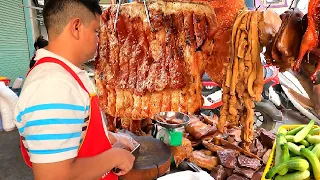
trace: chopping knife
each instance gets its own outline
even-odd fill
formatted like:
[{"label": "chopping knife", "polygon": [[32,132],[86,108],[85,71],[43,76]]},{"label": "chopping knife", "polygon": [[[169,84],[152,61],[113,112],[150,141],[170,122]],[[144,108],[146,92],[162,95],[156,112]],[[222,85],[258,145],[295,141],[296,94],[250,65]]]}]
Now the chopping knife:
[{"label": "chopping knife", "polygon": [[[140,148],[140,144],[138,144],[131,152],[132,156],[133,155],[136,159],[139,153]],[[120,171],[120,169],[116,167],[115,168],[114,167],[112,171],[115,173],[119,173]]]}]

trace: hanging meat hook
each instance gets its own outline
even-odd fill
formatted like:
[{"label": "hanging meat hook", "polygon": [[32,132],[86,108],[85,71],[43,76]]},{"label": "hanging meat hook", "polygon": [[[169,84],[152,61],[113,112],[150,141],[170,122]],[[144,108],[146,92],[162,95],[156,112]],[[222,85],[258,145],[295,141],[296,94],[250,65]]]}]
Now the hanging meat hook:
[{"label": "hanging meat hook", "polygon": [[270,7],[272,5],[270,4],[269,4],[266,8],[267,11]]},{"label": "hanging meat hook", "polygon": [[145,13],[146,13],[147,20],[152,31],[153,33],[154,30],[151,24],[149,13],[147,5],[146,0],[144,0]]},{"label": "hanging meat hook", "polygon": [[[117,8],[116,17],[114,21],[114,31],[116,31],[116,27],[120,12],[120,8],[122,3],[122,0],[118,0]],[[142,0],[144,1],[144,6],[147,19],[147,20],[152,31],[153,32],[154,30],[151,24],[149,13],[149,11],[147,5],[146,0]]]},{"label": "hanging meat hook", "polygon": [[120,9],[122,2],[122,0],[119,0],[117,5],[117,9],[116,16],[114,22],[114,30],[116,33],[116,27],[118,18],[120,13]]}]

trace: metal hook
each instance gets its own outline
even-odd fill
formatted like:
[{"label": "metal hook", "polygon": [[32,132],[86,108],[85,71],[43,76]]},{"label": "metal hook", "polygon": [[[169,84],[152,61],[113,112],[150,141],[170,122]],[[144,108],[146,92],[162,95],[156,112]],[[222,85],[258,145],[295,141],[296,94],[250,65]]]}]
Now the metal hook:
[{"label": "metal hook", "polygon": [[290,3],[289,9],[291,9],[293,4],[295,0],[292,0],[291,5]]},{"label": "metal hook", "polygon": [[114,23],[114,31],[116,31],[116,27],[118,18],[120,13],[120,9],[122,2],[122,0],[119,0],[119,3],[118,3],[116,15]]},{"label": "metal hook", "polygon": [[266,8],[267,11],[270,7],[272,5],[270,4],[269,4]]},{"label": "metal hook", "polygon": [[262,6],[260,5],[254,10],[256,11]]},{"label": "metal hook", "polygon": [[151,24],[149,13],[149,11],[147,5],[146,0],[144,0],[144,6],[147,19],[147,20],[152,31],[153,33],[154,30]]}]

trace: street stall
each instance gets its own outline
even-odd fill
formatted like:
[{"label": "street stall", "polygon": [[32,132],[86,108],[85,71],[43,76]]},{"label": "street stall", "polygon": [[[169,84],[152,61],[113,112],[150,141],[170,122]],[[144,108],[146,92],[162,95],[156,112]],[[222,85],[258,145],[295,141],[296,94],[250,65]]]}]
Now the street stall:
[{"label": "street stall", "polygon": [[[268,9],[247,10],[244,6],[244,1],[235,0],[226,2],[217,0],[212,2],[198,1],[155,1],[113,5],[104,10],[102,15],[99,48],[95,63],[95,82],[99,93],[101,109],[106,116],[109,131],[129,131],[140,145],[133,169],[120,179],[150,180],[178,177],[169,173],[181,171],[179,176],[198,176],[187,170],[203,172],[217,180],[248,179],[258,179],[271,178],[282,169],[272,169],[274,155],[278,158],[282,156],[281,162],[285,163],[291,161],[285,155],[297,149],[283,147],[284,141],[280,144],[278,138],[289,131],[283,140],[302,144],[310,149],[316,147],[317,140],[316,129],[311,130],[316,120],[305,126],[298,127],[293,134],[290,130],[294,128],[279,128],[287,130],[277,134],[262,128],[255,128],[255,105],[263,99],[265,71],[260,55],[265,47],[265,55],[268,65],[274,65],[282,71],[292,68],[296,62],[296,70],[301,60],[296,61],[300,50],[303,57],[306,50],[304,40],[300,48],[303,33],[303,14],[297,9],[291,7],[281,16]],[[222,106],[219,114],[205,114],[200,111],[203,104],[201,76],[205,73],[222,88]],[[306,167],[300,172],[288,172],[289,164],[287,169],[280,172],[276,179],[294,176],[297,173],[302,177],[308,178],[310,174]],[[313,25],[308,16],[308,29]],[[312,165],[319,162],[308,158]],[[304,163],[309,163],[304,159],[298,160]],[[313,132],[312,136],[308,136],[308,132]],[[310,103],[310,98],[303,101]],[[287,139],[297,136],[292,141]]]}]

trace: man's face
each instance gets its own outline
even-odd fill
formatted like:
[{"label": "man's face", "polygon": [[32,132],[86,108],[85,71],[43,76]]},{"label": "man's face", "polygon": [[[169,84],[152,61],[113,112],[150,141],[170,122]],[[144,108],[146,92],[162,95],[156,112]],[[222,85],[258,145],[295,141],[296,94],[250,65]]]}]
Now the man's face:
[{"label": "man's face", "polygon": [[86,60],[92,59],[94,56],[96,52],[98,43],[99,41],[98,34],[100,30],[100,15],[97,15],[96,13],[95,19],[92,20],[89,25],[86,26],[82,32],[81,36],[83,37],[82,40],[81,44],[84,46],[80,49],[82,49],[84,54],[85,58],[87,58]]}]

